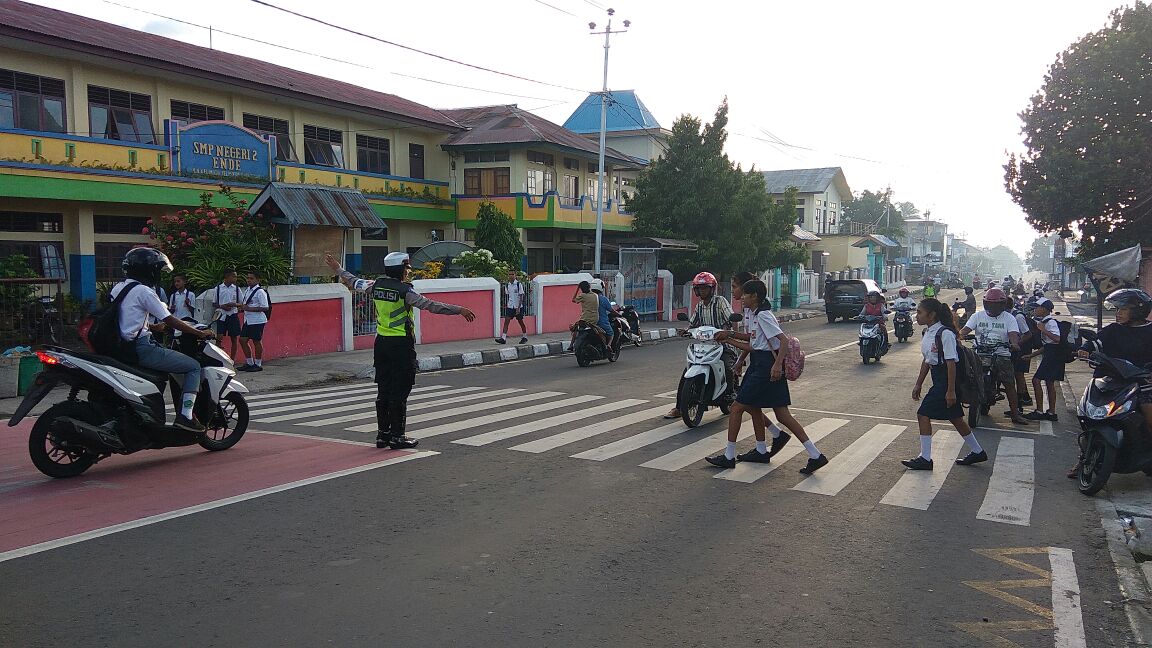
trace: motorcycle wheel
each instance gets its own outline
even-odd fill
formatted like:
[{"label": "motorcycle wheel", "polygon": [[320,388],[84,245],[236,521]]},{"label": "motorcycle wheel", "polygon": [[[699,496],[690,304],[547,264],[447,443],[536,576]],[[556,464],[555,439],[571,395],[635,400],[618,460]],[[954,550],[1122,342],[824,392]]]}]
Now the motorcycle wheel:
[{"label": "motorcycle wheel", "polygon": [[706,408],[704,401],[704,376],[696,376],[681,383],[678,400],[682,420],[687,427],[692,428],[699,426]]},{"label": "motorcycle wheel", "polygon": [[619,358],[621,351],[622,344],[618,343],[611,346],[608,357],[608,361],[615,363]]},{"label": "motorcycle wheel", "polygon": [[588,367],[591,363],[591,359],[589,358],[584,346],[582,344],[574,353],[579,366],[582,367]]},{"label": "motorcycle wheel", "polygon": [[246,431],[249,421],[249,408],[242,394],[233,392],[226,395],[222,401],[215,407],[215,411],[211,418],[206,422],[205,439],[200,442],[201,447],[211,451],[217,451],[229,449],[239,441]]},{"label": "motorcycle wheel", "polygon": [[1087,496],[1091,496],[1098,492],[1107,482],[1113,470],[1117,456],[1117,449],[1110,445],[1098,434],[1088,433],[1087,448],[1085,449],[1078,474],[1078,487],[1081,493]]},{"label": "motorcycle wheel", "polygon": [[974,404],[968,406],[967,422],[970,428],[975,429],[979,425],[981,418],[981,406]]},{"label": "motorcycle wheel", "polygon": [[720,402],[719,407],[720,411],[726,416],[731,413],[731,407],[734,401],[734,397],[726,397]]},{"label": "motorcycle wheel", "polygon": [[64,401],[52,406],[39,417],[33,427],[29,436],[29,452],[31,460],[38,470],[49,477],[58,478],[74,477],[83,473],[95,463],[98,457],[87,450],[61,447],[50,431],[53,421],[60,417],[69,417],[94,425],[103,423],[96,411],[86,403],[79,401]]}]

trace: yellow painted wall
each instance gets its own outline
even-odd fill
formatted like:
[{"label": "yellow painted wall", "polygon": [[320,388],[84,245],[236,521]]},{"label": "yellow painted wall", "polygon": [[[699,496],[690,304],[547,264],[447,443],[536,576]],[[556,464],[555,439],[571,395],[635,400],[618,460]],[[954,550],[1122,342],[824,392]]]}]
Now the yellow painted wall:
[{"label": "yellow painted wall", "polygon": [[859,235],[821,235],[821,241],[812,244],[811,249],[815,251],[825,251],[829,253],[826,263],[826,271],[835,272],[851,269],[867,267],[867,248],[852,247],[852,244],[861,239]]}]

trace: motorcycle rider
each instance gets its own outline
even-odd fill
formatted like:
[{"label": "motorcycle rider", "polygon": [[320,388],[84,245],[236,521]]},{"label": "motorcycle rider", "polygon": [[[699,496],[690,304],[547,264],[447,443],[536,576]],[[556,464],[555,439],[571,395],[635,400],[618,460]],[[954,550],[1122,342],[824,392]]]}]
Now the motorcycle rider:
[{"label": "motorcycle rider", "polygon": [[609,349],[615,342],[620,333],[618,326],[616,326],[614,317],[612,317],[613,309],[612,303],[603,293],[598,287],[591,290],[597,296],[597,312],[598,316],[597,325],[604,331],[607,336],[606,349]]},{"label": "motorcycle rider", "polygon": [[857,317],[874,316],[884,318],[877,323],[879,327],[882,339],[882,353],[887,352],[889,345],[885,314],[885,306],[884,299],[881,293],[877,291],[872,291],[867,295],[867,300],[863,308]]},{"label": "motorcycle rider", "polygon": [[[729,326],[728,320],[732,313],[730,304],[726,298],[717,294],[718,281],[712,273],[704,271],[697,274],[691,282],[693,293],[699,298],[687,327],[677,331],[681,335],[686,335],[688,328],[707,326],[723,329]],[[725,345],[722,355],[722,359],[726,368],[728,385],[732,384],[733,369],[736,360],[735,351],[731,346]],[[676,406],[662,418],[669,419],[681,418],[680,412]]]},{"label": "motorcycle rider", "polygon": [[964,309],[964,314],[957,323],[962,326],[966,323],[968,318],[976,311],[976,301],[973,292],[973,288],[969,287],[964,287],[965,298],[962,302],[958,300],[953,303],[952,310],[955,315],[960,309]]},{"label": "motorcycle rider", "polygon": [[931,279],[929,279],[923,289],[923,294],[925,298],[935,298],[937,294],[937,290],[936,287]]},{"label": "motorcycle rider", "polygon": [[[1152,364],[1152,323],[1148,320],[1152,307],[1152,296],[1143,290],[1130,288],[1114,291],[1106,297],[1105,302],[1115,307],[1115,321],[1101,329],[1097,336],[1101,352],[1111,357],[1125,360],[1142,367]],[[1142,390],[1138,398],[1148,431],[1152,435],[1152,388]],[[1092,342],[1086,341],[1076,355],[1083,359],[1088,359],[1094,347]],[[1104,371],[1098,368],[1094,373],[1093,378],[1104,377]]]},{"label": "motorcycle rider", "polygon": [[407,401],[415,380],[417,365],[412,318],[413,307],[438,314],[461,315],[469,323],[476,318],[469,308],[434,301],[420,295],[406,280],[410,270],[408,253],[392,252],[384,258],[384,275],[374,280],[362,279],[343,269],[331,254],[325,255],[325,263],[339,276],[339,280],[355,292],[370,292],[377,314],[377,335],[375,339],[373,361],[378,392],[375,403],[378,427],[376,447],[396,449],[415,448],[419,442],[405,435]]},{"label": "motorcycle rider", "polygon": [[[153,289],[160,281],[162,272],[171,272],[173,268],[167,256],[155,248],[139,247],[129,250],[121,264],[127,279],[113,287],[109,294],[114,301],[125,289],[130,291],[120,303],[119,322],[121,339],[135,346],[136,365],[164,373],[183,374],[183,390],[173,426],[184,430],[197,432],[203,429],[193,418],[193,408],[200,383],[201,369],[199,362],[188,355],[162,347],[152,336],[169,328],[200,339],[215,337],[209,330],[200,331],[172,315]],[[159,323],[150,326],[149,317],[155,318]],[[134,290],[137,285],[144,285],[148,290]]]},{"label": "motorcycle rider", "polygon": [[600,296],[592,291],[589,281],[581,281],[577,286],[571,301],[581,306],[581,315],[578,321],[570,327],[571,335],[571,343],[575,342],[579,322],[583,322],[592,328],[597,334],[603,344],[607,347],[608,341],[606,336],[608,329],[601,329],[599,322]]},{"label": "motorcycle rider", "polygon": [[893,303],[893,308],[896,310],[915,310],[917,305],[916,300],[910,296],[910,290],[906,287],[901,287],[898,292],[898,298]]},{"label": "motorcycle rider", "polygon": [[1001,288],[992,288],[985,292],[983,299],[983,311],[978,311],[970,317],[960,333],[961,339],[976,331],[978,344],[990,343],[996,345],[992,359],[992,367],[994,375],[1003,386],[1009,404],[1011,422],[1020,425],[1026,425],[1032,423],[1021,415],[1016,386],[1012,355],[1019,352],[1020,331],[1015,316],[1007,311],[1010,304],[1007,294]]}]

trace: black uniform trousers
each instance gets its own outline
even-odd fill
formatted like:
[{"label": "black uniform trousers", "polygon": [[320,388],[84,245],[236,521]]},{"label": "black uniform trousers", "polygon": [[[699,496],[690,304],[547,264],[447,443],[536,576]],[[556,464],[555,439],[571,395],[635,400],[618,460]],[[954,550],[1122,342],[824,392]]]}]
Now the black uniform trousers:
[{"label": "black uniform trousers", "polygon": [[374,344],[374,358],[375,380],[378,386],[376,405],[379,438],[396,437],[403,436],[405,429],[407,400],[413,387],[418,366],[414,340],[411,336],[376,336]]}]

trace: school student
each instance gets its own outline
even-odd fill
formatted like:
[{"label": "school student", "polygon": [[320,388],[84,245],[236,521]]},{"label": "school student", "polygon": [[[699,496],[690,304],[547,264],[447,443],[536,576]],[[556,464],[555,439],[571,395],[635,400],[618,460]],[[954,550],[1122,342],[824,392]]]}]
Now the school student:
[{"label": "school student", "polygon": [[245,365],[236,370],[256,373],[262,371],[262,337],[271,307],[270,299],[267,291],[260,283],[260,274],[254,270],[246,274],[247,289],[243,295],[242,301],[238,305],[238,310],[244,312],[244,322],[239,338],[239,344],[245,357]]},{"label": "school student", "polygon": [[215,289],[213,303],[216,315],[217,337],[227,336],[230,341],[230,357],[237,358],[237,338],[241,332],[238,305],[241,299],[241,289],[236,283],[237,275],[235,269],[225,269],[223,276],[223,281]]},{"label": "school student", "polygon": [[[1041,356],[1040,364],[1032,378],[1033,390],[1035,394],[1035,410],[1024,416],[1031,420],[1057,421],[1058,417],[1055,410],[1055,383],[1065,379],[1065,360],[1058,320],[1050,316],[1054,303],[1045,297],[1036,301],[1033,313],[1039,328],[1042,348],[1032,354]],[[1040,390],[1043,384],[1044,391]]]},{"label": "school student", "polygon": [[914,458],[900,462],[911,470],[933,470],[931,450],[933,428],[931,420],[946,420],[951,422],[967,445],[970,451],[965,457],[955,461],[960,465],[969,465],[986,461],[988,457],[968,425],[956,391],[958,361],[957,336],[950,308],[935,298],[926,298],[921,301],[917,308],[916,315],[917,324],[928,327],[924,333],[921,345],[922,363],[912,394],[914,400],[920,401],[925,378],[931,373],[932,386],[923,399],[917,413],[920,445],[920,454]]},{"label": "school student", "polygon": [[524,317],[524,306],[526,299],[526,287],[519,279],[516,269],[509,269],[505,289],[505,309],[503,323],[502,335],[494,340],[499,344],[505,344],[507,340],[508,329],[513,319],[517,321],[521,330],[520,345],[528,342]]},{"label": "school student", "polygon": [[[776,318],[768,306],[766,285],[762,281],[753,280],[742,285],[743,296],[745,332],[721,331],[716,334],[715,340],[735,339],[749,342],[751,364],[740,388],[729,417],[728,441],[724,454],[705,458],[709,463],[720,468],[734,468],[737,460],[766,464],[792,437],[784,432],[774,436],[771,448],[767,448],[765,430],[755,425],[756,416],[766,407],[773,409],[776,419],[802,442],[809,456],[806,466],[799,471],[808,476],[828,463],[828,459],[816,447],[789,409],[791,403],[787,381],[784,375],[784,359],[788,352],[789,340],[783,333]],[[742,414],[747,411],[753,416],[756,447],[737,457],[736,449]]]},{"label": "school student", "polygon": [[[188,287],[186,274],[175,274],[173,278],[173,290],[168,296],[167,305],[172,315],[180,320],[195,323],[195,303],[198,296]],[[187,354],[194,352],[196,339],[191,336],[184,336],[180,330],[173,330],[171,334],[172,338],[172,347]]]}]

